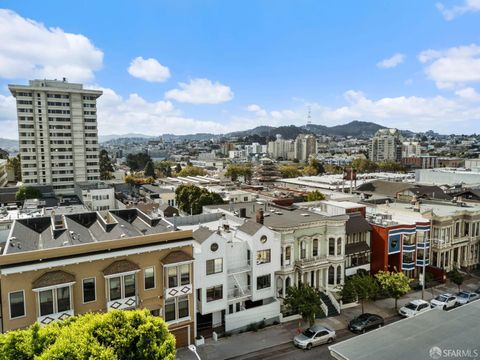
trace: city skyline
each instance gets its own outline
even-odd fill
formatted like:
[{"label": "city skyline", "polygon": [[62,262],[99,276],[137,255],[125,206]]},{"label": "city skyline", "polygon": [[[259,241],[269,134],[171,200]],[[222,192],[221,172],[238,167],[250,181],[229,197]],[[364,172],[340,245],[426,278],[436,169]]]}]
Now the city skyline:
[{"label": "city skyline", "polygon": [[[128,6],[123,3],[112,9],[105,3],[90,6],[52,2],[39,4],[5,1],[0,13],[0,111],[1,137],[18,138],[15,101],[8,91],[7,84],[27,84],[28,80],[39,78],[60,79],[83,83],[85,88],[103,90],[104,94],[98,101],[98,126],[100,135],[135,133],[157,135],[165,133],[184,134],[201,132],[222,133],[252,128],[259,125],[304,125],[310,108],[312,123],[332,126],[357,120],[374,122],[384,126],[417,131],[433,130],[442,133],[475,133],[480,131],[480,46],[474,32],[480,9],[478,2],[458,0],[447,3],[367,3],[345,2],[330,4],[305,1],[293,7],[287,3],[250,2],[241,6],[219,2],[145,3]],[[94,10],[85,14],[85,7]]]}]

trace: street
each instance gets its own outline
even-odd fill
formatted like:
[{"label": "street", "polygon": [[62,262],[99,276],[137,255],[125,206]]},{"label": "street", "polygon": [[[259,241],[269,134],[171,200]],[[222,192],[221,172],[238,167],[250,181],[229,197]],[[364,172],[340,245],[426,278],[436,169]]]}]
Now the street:
[{"label": "street", "polygon": [[[293,345],[293,341],[288,343],[282,344],[262,350],[236,357],[228,358],[231,360],[262,360],[267,359],[271,360],[286,359],[331,359],[327,344],[322,345],[315,347],[310,350],[303,350],[298,348]],[[347,329],[341,329],[336,332],[337,335],[336,342],[340,342],[359,335],[351,332]],[[394,316],[385,320],[385,324],[387,325],[402,319],[400,316]]]}]

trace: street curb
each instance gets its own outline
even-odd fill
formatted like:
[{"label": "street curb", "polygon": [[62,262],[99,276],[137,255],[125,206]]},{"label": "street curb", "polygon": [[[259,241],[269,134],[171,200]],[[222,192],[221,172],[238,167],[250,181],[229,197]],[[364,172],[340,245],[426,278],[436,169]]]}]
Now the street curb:
[{"label": "street curb", "polygon": [[291,343],[293,343],[293,340],[288,340],[290,341],[287,341],[273,345],[266,347],[260,350],[253,351],[239,355],[227,358],[224,360],[228,360],[241,359],[245,357],[248,359],[250,355],[261,352],[283,345]]}]

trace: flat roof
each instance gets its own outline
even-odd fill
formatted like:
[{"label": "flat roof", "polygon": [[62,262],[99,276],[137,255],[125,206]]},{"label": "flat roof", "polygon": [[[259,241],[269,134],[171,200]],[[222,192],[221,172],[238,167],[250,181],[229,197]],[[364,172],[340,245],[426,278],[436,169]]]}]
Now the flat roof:
[{"label": "flat roof", "polygon": [[[329,347],[330,353],[335,359],[354,359],[359,360],[363,359],[374,360],[435,359],[450,357],[455,357],[451,351],[475,351],[480,352],[480,345],[479,341],[480,325],[479,317],[480,309],[480,301],[476,301],[449,311],[432,310],[415,317],[401,320],[381,328],[359,336],[354,337]],[[435,356],[437,350],[442,351],[443,356]],[[466,358],[469,356],[463,355],[455,358]]]}]

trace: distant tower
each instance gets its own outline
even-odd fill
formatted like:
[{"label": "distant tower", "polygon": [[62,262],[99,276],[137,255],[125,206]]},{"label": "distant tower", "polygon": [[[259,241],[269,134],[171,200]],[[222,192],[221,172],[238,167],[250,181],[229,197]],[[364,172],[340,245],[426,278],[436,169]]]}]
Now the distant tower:
[{"label": "distant tower", "polygon": [[312,124],[311,117],[311,108],[312,107],[308,106],[307,119],[307,123],[306,128],[310,125]]}]

